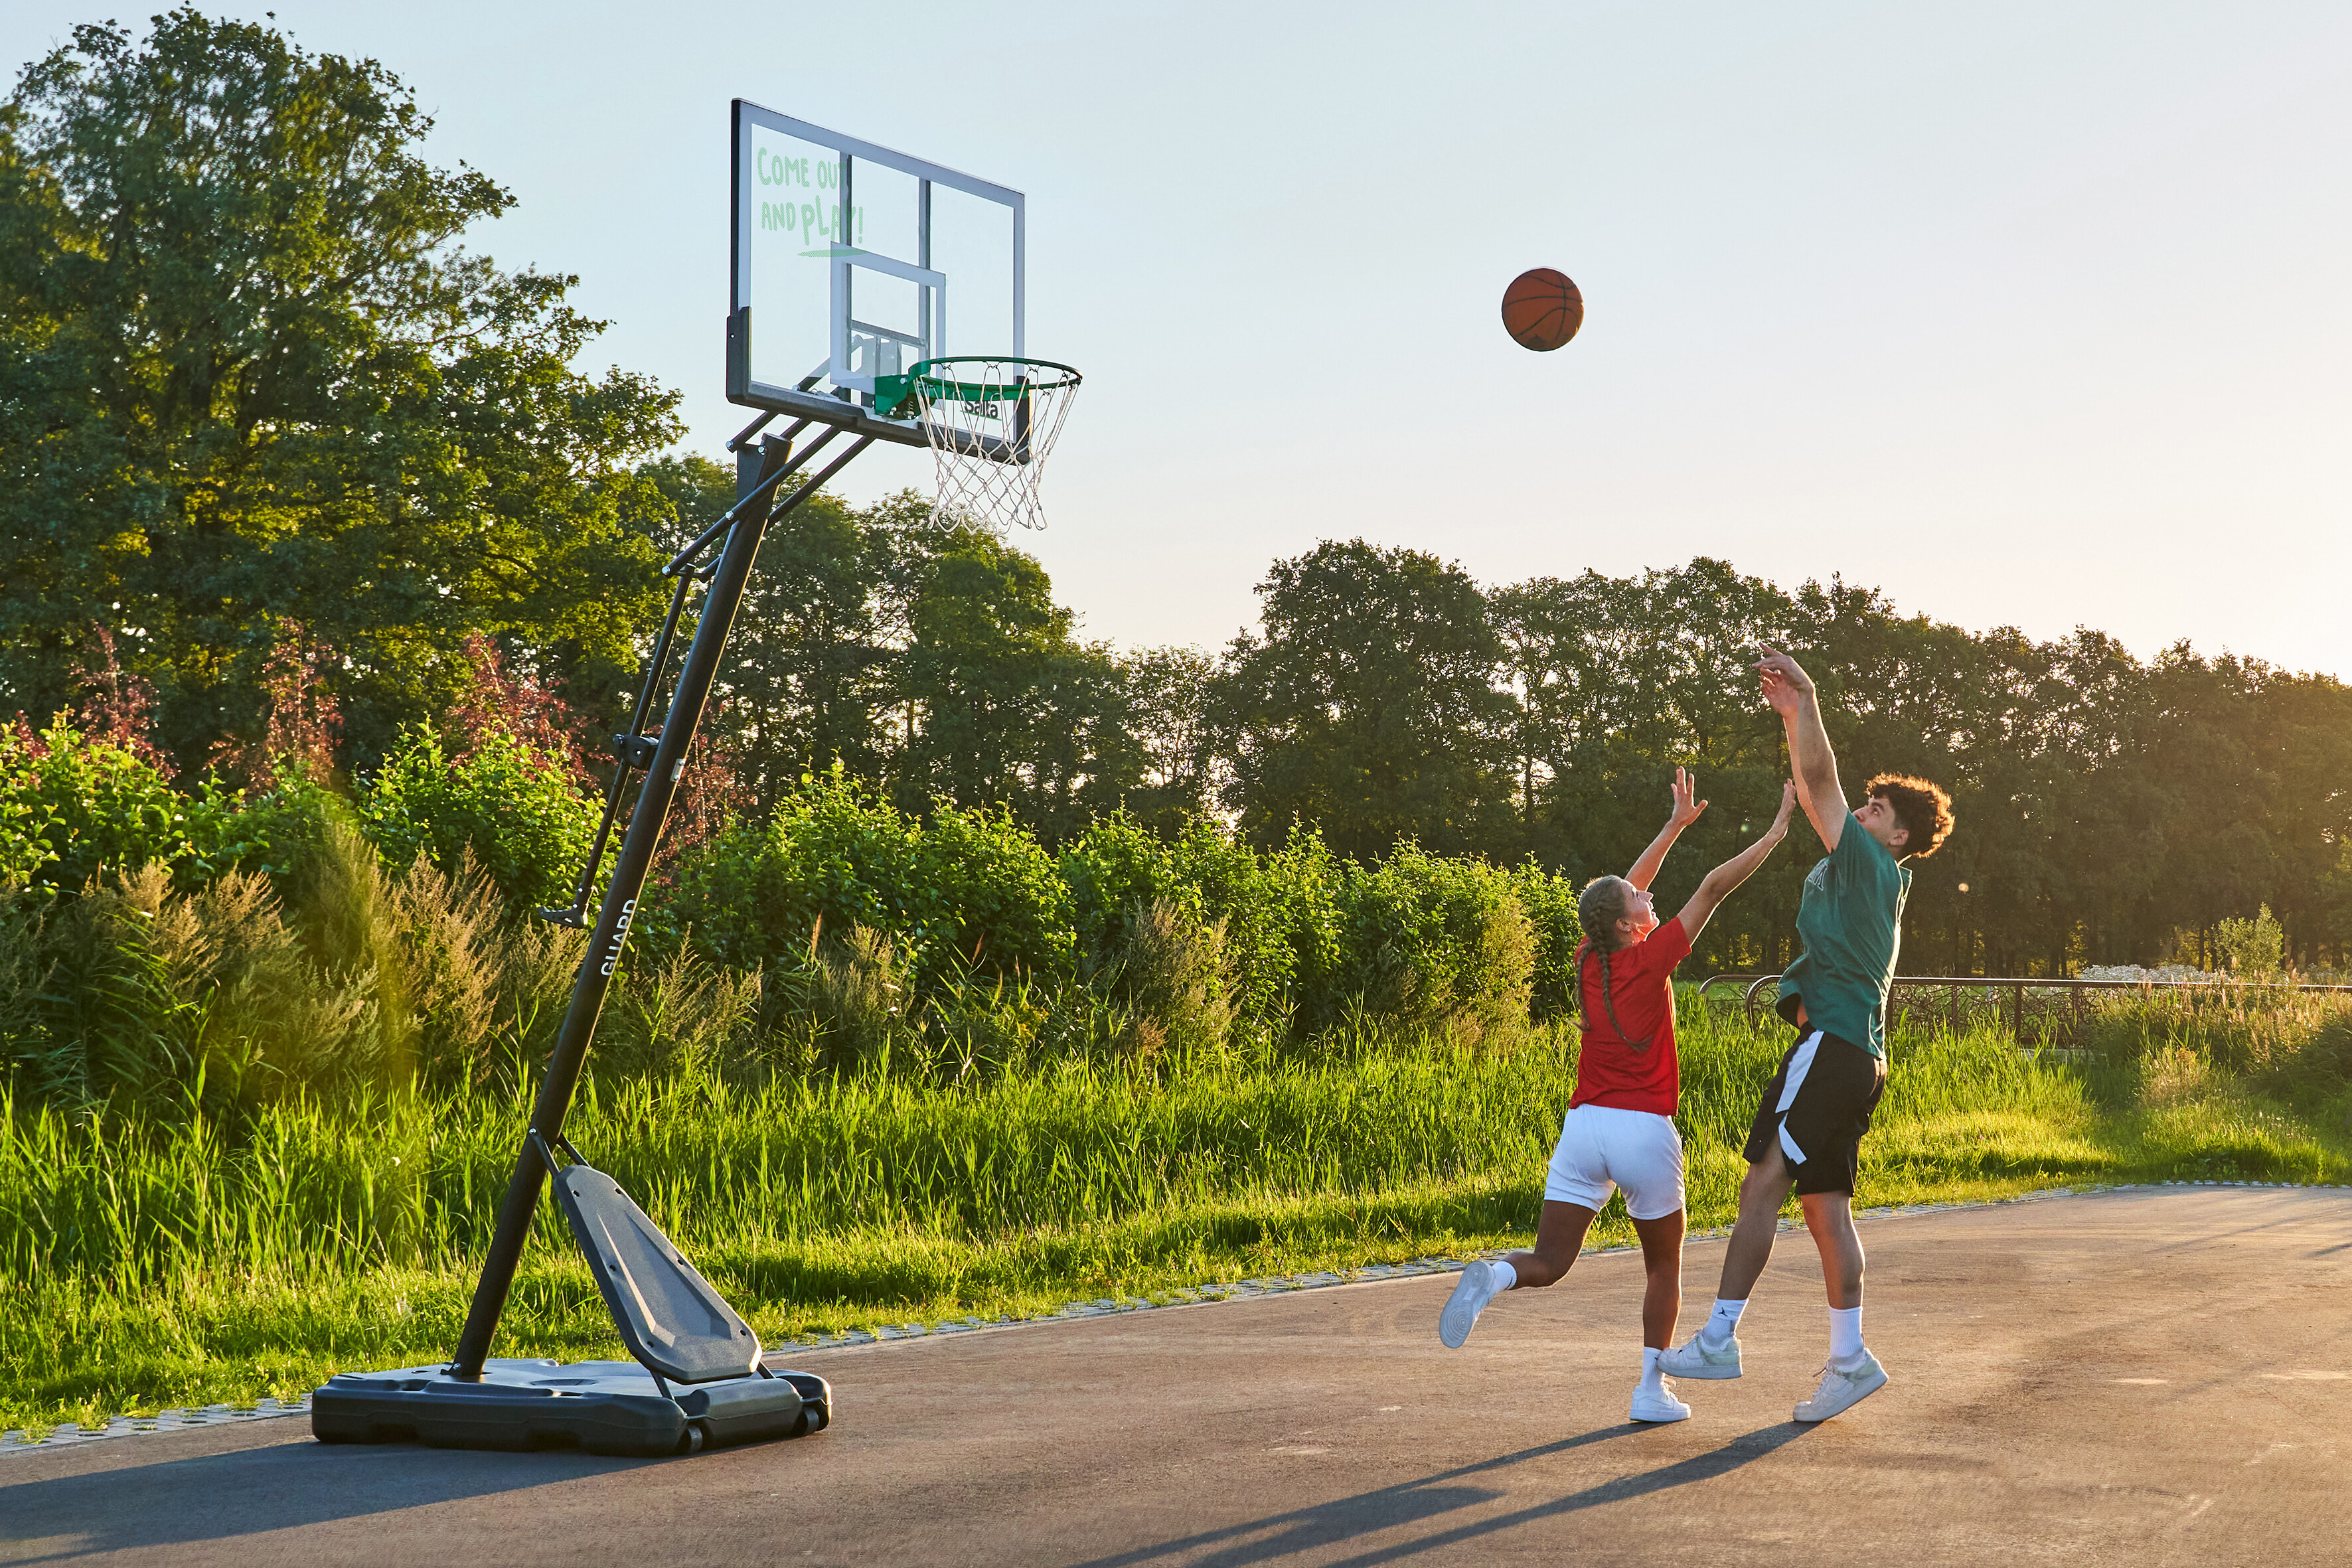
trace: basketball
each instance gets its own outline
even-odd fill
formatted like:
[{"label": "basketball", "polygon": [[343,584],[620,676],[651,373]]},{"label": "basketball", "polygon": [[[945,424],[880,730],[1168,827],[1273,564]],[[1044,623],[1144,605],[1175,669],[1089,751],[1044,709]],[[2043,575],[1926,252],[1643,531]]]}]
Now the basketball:
[{"label": "basketball", "polygon": [[1576,336],[1583,318],[1583,300],[1576,283],[1554,268],[1539,268],[1524,272],[1508,286],[1502,302],[1502,317],[1507,331],[1524,347],[1539,352],[1556,350]]}]

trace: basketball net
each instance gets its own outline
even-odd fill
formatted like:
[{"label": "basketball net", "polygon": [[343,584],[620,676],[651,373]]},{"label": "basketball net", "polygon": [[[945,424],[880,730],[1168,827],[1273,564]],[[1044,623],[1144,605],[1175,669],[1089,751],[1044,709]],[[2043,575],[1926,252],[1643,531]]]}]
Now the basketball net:
[{"label": "basketball net", "polygon": [[981,525],[1001,533],[1009,524],[1039,531],[1046,525],[1037,495],[1045,462],[1055,442],[1081,376],[1071,368],[1048,362],[1014,359],[956,358],[927,361],[910,377],[926,437],[934,456],[937,478],[932,520]]}]

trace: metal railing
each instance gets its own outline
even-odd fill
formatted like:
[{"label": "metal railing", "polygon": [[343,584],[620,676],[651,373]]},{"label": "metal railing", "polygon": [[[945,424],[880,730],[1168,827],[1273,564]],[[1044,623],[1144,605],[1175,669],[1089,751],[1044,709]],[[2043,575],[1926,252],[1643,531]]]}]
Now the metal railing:
[{"label": "metal railing", "polygon": [[[1920,1005],[1922,993],[1946,992],[1941,1008],[1951,1027],[1958,1030],[1973,992],[1995,1003],[1996,1014],[2005,1001],[2013,1032],[2023,1038],[2030,1003],[2034,1005],[2040,1037],[2048,1044],[2060,1013],[2065,1014],[2063,1032],[2069,1044],[2080,1037],[2085,993],[2099,991],[2152,992],[2168,990],[2218,991],[2222,990],[2352,993],[2352,984],[2296,982],[2147,981],[1984,976],[1897,976],[1890,983],[1889,1013],[1913,1016],[1931,1010]],[[1747,1023],[1755,1026],[1763,989],[1777,986],[1782,975],[1732,972],[1711,976],[1697,988],[1700,1000],[1715,984],[1745,983],[1743,1004]],[[2055,1005],[2060,994],[2067,998],[2064,1007]]]}]

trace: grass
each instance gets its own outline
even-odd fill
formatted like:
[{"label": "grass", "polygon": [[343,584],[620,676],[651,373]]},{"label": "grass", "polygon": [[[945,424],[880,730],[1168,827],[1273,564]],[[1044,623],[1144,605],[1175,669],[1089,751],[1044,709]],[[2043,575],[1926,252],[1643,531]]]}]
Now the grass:
[{"label": "grass", "polygon": [[[1573,1032],[1531,1028],[1481,1043],[1339,1030],[1297,1054],[1252,1061],[1202,1059],[1156,1077],[1110,1065],[1069,1062],[954,1087],[889,1070],[746,1083],[695,1073],[586,1089],[568,1131],[669,1230],[770,1342],[860,1327],[1049,1313],[1069,1301],[1523,1244],[1539,1207],[1543,1170],[1572,1073]],[[24,1426],[308,1391],[334,1371],[436,1360],[453,1345],[523,1117],[523,1100],[478,1095],[279,1103],[231,1128],[184,1112],[95,1116],[0,1105],[0,1426]],[[2218,1176],[2311,1182],[2352,1178],[2341,1105],[2270,1098],[2158,1029],[2125,1066],[2093,1068],[2033,1058],[1993,1024],[1897,1037],[1891,1087],[1864,1153],[1864,1205],[2004,1196],[2056,1184]],[[1692,1223],[1729,1223],[1748,1117],[1786,1035],[1685,1000],[1680,1034]],[[620,1355],[594,1289],[549,1205],[519,1276],[498,1352],[575,1358]],[[1592,1244],[1631,1238],[1615,1204]]]}]

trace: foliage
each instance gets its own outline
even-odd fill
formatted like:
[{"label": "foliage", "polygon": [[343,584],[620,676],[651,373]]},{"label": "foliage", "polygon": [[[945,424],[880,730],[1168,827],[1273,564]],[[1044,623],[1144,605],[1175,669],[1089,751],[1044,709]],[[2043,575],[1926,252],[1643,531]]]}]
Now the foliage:
[{"label": "foliage", "polygon": [[1485,846],[1507,825],[1502,742],[1510,703],[1494,680],[1500,653],[1483,595],[1465,574],[1418,551],[1377,548],[1360,541],[1325,543],[1305,556],[1276,562],[1259,588],[1264,635],[1242,634],[1229,647],[1221,708],[1234,777],[1224,792],[1247,833],[1261,843],[1278,843],[1295,826],[1316,828],[1342,854],[1373,857],[1406,837],[1449,853]]},{"label": "foliage", "polygon": [[2252,918],[2226,918],[2215,923],[2213,943],[2233,974],[2242,979],[2258,979],[2277,976],[2283,965],[2284,945],[2284,933],[2267,904],[2263,904]]},{"label": "foliage", "polygon": [[1251,1043],[1265,1044],[1287,1037],[1299,987],[1316,985],[1333,966],[1339,935],[1339,867],[1318,839],[1303,836],[1282,852],[1263,857],[1214,823],[1194,816],[1166,839],[1123,814],[1097,821],[1062,852],[1059,869],[1072,897],[1080,973],[1091,976],[1116,964],[1139,906],[1165,908],[1167,919],[1218,932],[1220,1005],[1229,1011],[1228,1024]]},{"label": "foliage", "polygon": [[1126,722],[1126,691],[1108,650],[1075,641],[1072,612],[1053,604],[1048,578],[1036,560],[983,531],[957,531],[941,537],[916,576],[908,606],[909,633],[898,685],[911,715],[909,735],[895,767],[898,798],[912,809],[937,799],[971,809],[1003,804],[1051,842],[1071,836],[1140,783],[1144,758]]},{"label": "foliage", "polygon": [[295,618],[345,656],[331,677],[363,759],[442,704],[436,672],[469,631],[506,632],[608,687],[634,662],[633,637],[653,610],[650,547],[621,528],[620,511],[644,486],[629,465],[675,437],[674,396],[624,371],[591,381],[570,368],[599,327],[567,306],[569,278],[499,270],[460,241],[513,199],[483,174],[433,168],[415,150],[432,127],[407,89],[378,63],[303,52],[273,28],[175,10],[158,17],[145,40],[110,24],[88,26],[24,71],[0,116],[0,690],[37,714],[62,707],[96,620],[114,626],[124,667],[156,688],[161,747],[185,772],[202,766],[220,735],[260,736],[258,677],[276,639],[272,617]]},{"label": "foliage", "polygon": [[1209,806],[1217,784],[1218,763],[1215,692],[1219,668],[1215,658],[1194,647],[1165,647],[1140,650],[1118,660],[1129,703],[1127,723],[1144,758],[1144,780],[1123,796],[1125,807],[1160,833],[1172,833]]},{"label": "foliage", "polygon": [[1554,875],[1531,860],[1512,872],[1512,890],[1530,922],[1533,944],[1529,974],[1531,1016],[1539,1022],[1570,1016],[1580,1009],[1580,994],[1574,958],[1582,935],[1577,910],[1578,889],[1570,878]]},{"label": "foliage", "polygon": [[[330,817],[299,868],[278,879],[234,869],[190,891],[176,891],[162,866],[95,880],[71,900],[0,904],[0,1078],[26,1105],[144,1107],[149,1114],[232,1115],[282,1102],[513,1084],[551,1047],[585,943],[582,932],[509,920],[495,890],[464,851],[448,875],[424,857],[394,871],[349,824]],[[757,976],[715,970],[688,952],[635,957],[619,973],[599,1031],[596,1072],[620,1078],[739,1066],[751,1058]]]},{"label": "foliage", "polygon": [[571,763],[495,726],[478,734],[470,750],[451,757],[439,731],[423,722],[403,732],[401,743],[365,788],[358,811],[364,831],[393,865],[404,865],[422,855],[450,874],[468,858],[479,866],[508,907],[519,913],[544,905],[568,907],[595,830],[597,814],[577,788]]},{"label": "foliage", "polygon": [[2337,994],[2281,986],[2177,986],[2097,994],[2084,1042],[2104,1060],[2134,1070],[2181,1053],[2223,1074],[2298,1076],[2314,1064],[2331,1059],[2333,1032],[2307,1062],[2303,1058],[2324,1031],[2340,1031],[2352,1014],[2352,999]]},{"label": "foliage", "polygon": [[1407,1027],[1464,1033],[1473,1038],[1527,1021],[1536,940],[1509,874],[1477,860],[1431,856],[1409,842],[1375,868],[1349,867],[1339,891],[1346,962],[1335,975],[1336,987],[1310,1004],[1316,1022],[1333,1019],[1349,1001]]},{"label": "foliage", "polygon": [[1051,855],[1003,814],[943,810],[929,824],[919,822],[837,770],[806,783],[765,827],[737,827],[682,868],[662,918],[716,962],[740,967],[788,965],[812,953],[823,932],[864,927],[888,936],[926,980],[970,969],[992,975],[1030,974],[1057,981],[1072,975],[1076,956],[1069,894]]},{"label": "foliage", "polygon": [[184,886],[202,882],[247,857],[267,851],[255,831],[261,826],[239,815],[237,799],[206,778],[193,795],[178,792],[157,765],[120,743],[87,736],[61,717],[48,729],[36,733],[21,722],[0,728],[0,888],[30,883],[41,897],[80,888],[106,868],[122,872],[152,863],[166,864]]},{"label": "foliage", "polygon": [[0,906],[0,1067],[26,1097],[68,1106],[117,1096],[136,1104],[194,1080],[188,1048],[192,1004],[180,996],[154,934],[154,896],[163,881],[161,871],[152,871],[127,889],[95,883],[80,897],[47,904],[20,900]]}]

